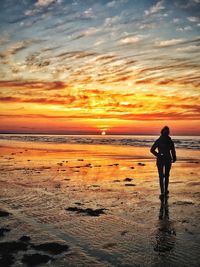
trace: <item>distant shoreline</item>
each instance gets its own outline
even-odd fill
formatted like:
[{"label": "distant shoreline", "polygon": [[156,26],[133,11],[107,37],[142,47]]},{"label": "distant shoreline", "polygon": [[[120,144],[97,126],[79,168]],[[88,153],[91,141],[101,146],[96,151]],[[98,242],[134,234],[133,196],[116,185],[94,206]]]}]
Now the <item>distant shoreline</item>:
[{"label": "distant shoreline", "polygon": [[[0,132],[0,136],[3,135],[33,135],[52,136],[102,136],[101,134],[95,133],[97,134],[93,133],[84,134],[82,133],[63,133],[18,133]],[[121,136],[146,136],[155,137],[160,135],[158,134],[125,134],[121,133],[123,134],[108,134],[104,135],[104,137]],[[171,135],[172,138],[181,137],[199,137],[200,139],[200,134],[191,135],[187,135],[181,134],[183,135]]]},{"label": "distant shoreline", "polygon": [[[126,135],[85,135],[44,135],[30,134],[32,135],[26,134],[0,134],[0,140],[9,141],[32,142],[30,143],[52,144],[56,145],[75,144],[82,145],[80,144],[93,145],[108,145],[126,147],[150,147],[153,143],[159,136],[139,135],[130,136]],[[196,150],[200,149],[200,137],[196,136],[173,136],[172,138],[175,144],[176,148],[191,150]]]}]

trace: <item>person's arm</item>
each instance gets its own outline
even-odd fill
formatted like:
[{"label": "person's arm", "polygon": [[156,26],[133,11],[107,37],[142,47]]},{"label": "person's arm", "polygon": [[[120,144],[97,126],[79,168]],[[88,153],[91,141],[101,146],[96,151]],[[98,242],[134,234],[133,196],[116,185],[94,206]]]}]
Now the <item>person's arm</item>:
[{"label": "person's arm", "polygon": [[172,161],[175,162],[176,160],[176,153],[174,143],[172,140],[172,149],[171,147]]},{"label": "person's arm", "polygon": [[159,155],[159,154],[156,150],[158,146],[158,142],[156,141],[151,148],[150,151],[154,156],[158,157]]}]

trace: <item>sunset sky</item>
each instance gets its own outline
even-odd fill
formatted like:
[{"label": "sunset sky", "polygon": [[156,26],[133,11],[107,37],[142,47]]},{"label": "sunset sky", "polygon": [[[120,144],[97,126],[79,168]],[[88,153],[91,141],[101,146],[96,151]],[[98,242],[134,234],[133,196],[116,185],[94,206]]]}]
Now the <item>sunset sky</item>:
[{"label": "sunset sky", "polygon": [[100,134],[103,130],[108,134],[158,134],[162,126],[169,125],[174,135],[200,135],[200,16],[200,0],[100,0],[7,0],[0,0],[0,133],[39,133],[72,134]]}]

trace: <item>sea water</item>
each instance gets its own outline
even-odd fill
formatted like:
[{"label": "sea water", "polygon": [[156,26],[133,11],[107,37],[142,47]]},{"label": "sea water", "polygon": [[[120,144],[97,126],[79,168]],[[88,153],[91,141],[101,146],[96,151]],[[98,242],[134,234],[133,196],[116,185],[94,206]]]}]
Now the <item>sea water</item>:
[{"label": "sea water", "polygon": [[[104,136],[100,135],[50,135],[28,134],[0,134],[0,140],[30,142],[37,142],[57,144],[91,144],[116,145],[123,146],[146,147],[150,147],[159,136],[141,135],[108,135]],[[200,148],[200,136],[173,136],[172,139],[174,141],[176,149],[177,148],[192,149],[196,150]]]}]

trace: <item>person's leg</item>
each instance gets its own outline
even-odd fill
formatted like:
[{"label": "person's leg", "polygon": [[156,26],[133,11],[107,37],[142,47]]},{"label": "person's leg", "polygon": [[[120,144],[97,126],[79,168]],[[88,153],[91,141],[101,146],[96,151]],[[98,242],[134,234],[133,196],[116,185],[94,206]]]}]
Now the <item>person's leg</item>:
[{"label": "person's leg", "polygon": [[164,194],[164,172],[163,174],[164,165],[162,160],[158,158],[157,161],[157,166],[159,177],[160,186],[161,194]]},{"label": "person's leg", "polygon": [[165,162],[165,175],[164,173],[165,177],[165,193],[167,194],[169,192],[168,189],[169,180],[171,165],[171,160],[169,160]]}]

